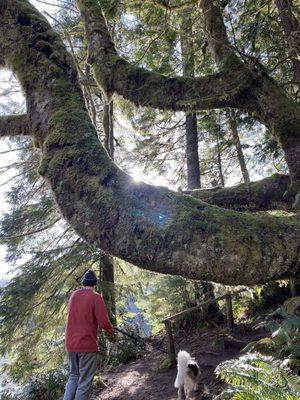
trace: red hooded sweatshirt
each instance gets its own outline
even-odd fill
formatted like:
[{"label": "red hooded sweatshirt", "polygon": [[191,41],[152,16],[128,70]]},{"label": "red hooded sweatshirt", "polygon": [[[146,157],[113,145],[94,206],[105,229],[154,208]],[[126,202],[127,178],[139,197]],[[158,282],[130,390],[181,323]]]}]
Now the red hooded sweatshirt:
[{"label": "red hooded sweatshirt", "polygon": [[88,288],[84,287],[73,292],[68,303],[68,317],[66,329],[66,348],[67,352],[98,352],[98,343],[97,339],[98,331],[102,329],[106,330],[108,333],[113,334],[114,328],[109,320],[106,308],[103,300],[100,294],[94,292],[92,288]]}]

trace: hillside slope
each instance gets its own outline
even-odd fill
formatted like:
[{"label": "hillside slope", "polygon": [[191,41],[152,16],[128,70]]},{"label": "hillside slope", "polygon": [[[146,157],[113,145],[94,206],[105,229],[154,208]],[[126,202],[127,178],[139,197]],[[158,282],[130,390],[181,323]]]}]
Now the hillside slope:
[{"label": "hillside slope", "polygon": [[[138,360],[125,365],[119,366],[106,375],[102,376],[108,385],[107,389],[93,393],[92,400],[177,400],[177,392],[174,386],[176,371],[175,367],[168,371],[163,373],[156,371],[164,359],[164,355],[157,350],[153,350],[145,354],[145,356]],[[211,328],[176,338],[176,351],[182,349],[186,350],[197,359],[202,370],[200,390],[194,395],[194,399],[211,399],[212,395],[220,392],[224,384],[215,376],[214,371],[215,367],[220,363],[229,359],[238,357],[240,353],[240,349],[249,342],[254,340],[262,335],[252,330],[251,325],[238,325],[231,335],[227,335],[227,328]],[[205,395],[201,392],[205,384],[209,389],[211,395]]]}]

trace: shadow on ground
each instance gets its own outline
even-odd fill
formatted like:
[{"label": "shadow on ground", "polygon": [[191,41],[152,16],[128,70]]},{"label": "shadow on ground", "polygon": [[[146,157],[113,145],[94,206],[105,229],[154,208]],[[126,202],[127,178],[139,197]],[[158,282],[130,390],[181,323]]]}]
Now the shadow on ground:
[{"label": "shadow on ground", "polygon": [[[108,388],[99,392],[94,392],[91,400],[177,400],[177,392],[174,387],[174,383],[176,375],[176,367],[164,373],[158,373],[158,368],[164,360],[164,355],[155,350],[147,354],[142,358],[134,362],[120,366],[104,376],[104,378],[108,384]],[[239,325],[235,330],[230,337],[226,336],[226,328],[212,328],[199,332],[194,332],[190,335],[176,339],[176,351],[183,349],[187,351],[197,359],[202,370],[200,388],[199,392],[194,394],[193,400],[203,399],[210,399],[215,394],[219,393],[225,385],[214,375],[214,370],[217,365],[222,362],[239,356],[241,347],[254,340],[262,335],[252,331],[251,326],[243,325]],[[203,395],[202,391],[204,384],[208,387],[210,392],[209,396]]]}]

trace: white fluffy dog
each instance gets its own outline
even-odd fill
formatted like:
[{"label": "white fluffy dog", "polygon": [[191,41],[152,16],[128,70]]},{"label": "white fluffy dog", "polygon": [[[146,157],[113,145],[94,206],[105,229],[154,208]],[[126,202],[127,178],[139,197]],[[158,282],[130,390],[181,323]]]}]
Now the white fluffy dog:
[{"label": "white fluffy dog", "polygon": [[191,357],[190,354],[185,351],[181,350],[178,354],[177,361],[177,374],[174,386],[178,389],[178,400],[183,400],[183,393],[185,394],[186,400],[191,400],[191,394],[194,390],[198,390],[198,386],[200,374],[200,369],[196,359]]}]

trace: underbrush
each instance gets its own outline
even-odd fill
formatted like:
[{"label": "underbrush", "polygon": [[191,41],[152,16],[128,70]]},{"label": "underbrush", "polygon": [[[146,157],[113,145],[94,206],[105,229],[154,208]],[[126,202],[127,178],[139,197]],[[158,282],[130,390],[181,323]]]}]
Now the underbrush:
[{"label": "underbrush", "polygon": [[263,328],[271,333],[271,336],[249,344],[245,347],[244,351],[251,351],[238,359],[227,361],[219,365],[216,369],[216,374],[227,383],[230,387],[214,399],[217,400],[221,399],[244,400],[298,400],[300,397],[300,379],[299,375],[300,355],[300,297],[295,297],[289,299],[280,307],[274,312],[268,315],[265,320],[261,322],[257,325],[257,329]]},{"label": "underbrush", "polygon": [[51,371],[36,373],[31,376],[22,386],[20,386],[12,382],[8,383],[0,392],[0,399],[3,400],[56,400],[60,398],[63,392],[67,378],[67,370],[68,369],[64,368],[58,371]]},{"label": "underbrush", "polygon": [[236,360],[227,361],[219,365],[216,369],[216,374],[227,383],[231,385],[218,396],[214,400],[228,399],[237,400],[299,400],[300,396],[300,378],[292,373],[288,368],[282,365],[281,361],[276,360],[270,356],[265,356],[259,353],[249,353]]},{"label": "underbrush", "polygon": [[283,360],[284,364],[289,366],[299,373],[300,369],[300,297],[293,297],[284,302],[283,306],[279,307],[276,311],[268,315],[265,320],[256,325],[255,329],[259,329],[263,328],[271,333],[271,336],[248,344],[245,350],[248,351],[258,351],[267,355],[272,355],[277,358]]},{"label": "underbrush", "polygon": [[[143,342],[138,340],[135,340],[125,335],[118,333],[118,337],[117,342],[111,343],[107,336],[104,332],[101,332],[98,339],[99,347],[99,366],[100,370],[109,369],[117,366],[121,364],[126,364],[131,361],[136,360],[143,355],[145,346]],[[137,327],[133,328],[128,324],[122,324],[122,329],[131,336],[139,338],[141,333]]]}]

